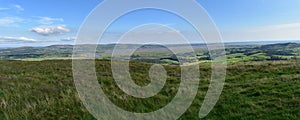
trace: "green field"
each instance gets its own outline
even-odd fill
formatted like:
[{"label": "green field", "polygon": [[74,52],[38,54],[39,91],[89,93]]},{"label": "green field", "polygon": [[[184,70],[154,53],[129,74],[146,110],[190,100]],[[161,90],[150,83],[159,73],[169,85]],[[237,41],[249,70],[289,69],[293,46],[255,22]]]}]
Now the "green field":
[{"label": "green field", "polygon": [[[0,61],[0,118],[5,119],[95,119],[86,109],[81,102],[77,94],[72,77],[72,68],[70,60],[54,60],[52,61]],[[228,64],[227,74],[225,86],[222,94],[218,102],[214,108],[205,119],[281,119],[300,119],[300,61],[260,61],[258,62],[236,62]],[[177,91],[180,80],[180,68],[175,65],[164,65],[168,74],[166,85],[158,95],[147,99],[139,99],[127,95],[118,89],[112,77],[109,61],[97,61],[96,65],[99,81],[103,89],[109,98],[118,106],[128,111],[141,112],[147,112],[154,111],[163,107],[172,100]],[[198,119],[198,114],[209,84],[210,72],[211,72],[209,63],[200,63],[201,79],[197,96],[193,103],[180,119]],[[148,70],[151,64],[138,62],[131,62],[130,66],[131,74],[138,85],[146,85],[149,83]]]}]

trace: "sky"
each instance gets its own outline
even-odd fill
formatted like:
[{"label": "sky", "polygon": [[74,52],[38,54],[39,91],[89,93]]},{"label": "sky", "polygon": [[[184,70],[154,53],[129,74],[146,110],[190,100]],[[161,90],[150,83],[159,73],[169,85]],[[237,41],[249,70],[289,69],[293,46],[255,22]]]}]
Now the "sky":
[{"label": "sky", "polygon": [[[0,0],[0,47],[40,46],[44,46],[56,44],[73,44],[77,33],[85,19],[94,8],[103,1],[101,0],[15,0]],[[208,13],[216,25],[222,36],[224,42],[260,41],[275,40],[300,40],[300,0],[215,0],[196,0]],[[162,24],[175,29],[180,32],[187,33],[194,31],[190,24],[176,15],[164,11],[151,9],[146,9],[129,13],[121,17],[116,21],[111,24],[100,43],[106,44],[111,43],[115,43],[122,33],[132,29],[140,25],[150,23],[155,23]],[[192,44],[200,41],[191,39]]]}]

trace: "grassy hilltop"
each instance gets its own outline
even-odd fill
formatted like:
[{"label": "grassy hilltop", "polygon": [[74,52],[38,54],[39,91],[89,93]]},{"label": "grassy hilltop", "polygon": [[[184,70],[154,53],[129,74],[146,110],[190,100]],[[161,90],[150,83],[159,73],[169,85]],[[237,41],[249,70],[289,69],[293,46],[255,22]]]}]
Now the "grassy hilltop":
[{"label": "grassy hilltop", "polygon": [[[87,111],[79,99],[73,83],[72,75],[71,60],[58,60],[54,61],[0,61],[0,119],[94,119],[92,115]],[[228,68],[226,81],[224,89],[219,101],[214,108],[205,119],[296,119],[300,118],[300,66],[299,61],[261,61],[259,62],[243,62],[229,63]],[[172,100],[177,91],[180,80],[180,68],[175,65],[165,65],[168,76],[166,85],[158,95],[148,99],[138,99],[127,95],[117,88],[114,82],[111,74],[109,61],[96,61],[97,73],[101,86],[114,104],[128,111],[143,112],[149,112],[161,108]],[[198,93],[193,103],[180,119],[198,119],[198,113],[208,87],[210,78],[210,66],[206,63],[200,64],[201,72],[201,80]],[[149,83],[148,70],[151,64],[138,62],[131,62],[130,67],[133,78],[137,84],[142,85]]]}]

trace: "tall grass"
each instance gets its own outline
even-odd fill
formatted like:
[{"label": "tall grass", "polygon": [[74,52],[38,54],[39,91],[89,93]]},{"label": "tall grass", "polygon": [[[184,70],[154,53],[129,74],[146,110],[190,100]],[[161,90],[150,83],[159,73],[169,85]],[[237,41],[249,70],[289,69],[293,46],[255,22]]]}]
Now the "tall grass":
[{"label": "tall grass", "polygon": [[[85,108],[79,99],[72,78],[72,70],[71,61],[65,60],[57,61],[0,61],[0,119],[95,119]],[[300,118],[300,61],[282,61],[270,62],[259,62],[233,63],[229,64],[225,86],[219,101],[211,112],[205,119],[296,119]],[[132,111],[141,113],[154,111],[163,107],[172,100],[177,91],[180,80],[180,68],[177,66],[164,66],[168,74],[168,78],[165,86],[159,94],[147,99],[139,99],[128,95],[118,88],[112,77],[109,61],[96,61],[97,74],[102,88],[113,103],[127,111]],[[199,86],[199,90],[195,100],[191,106],[180,119],[198,119],[198,114],[203,100],[209,84],[211,70],[209,64],[200,64],[200,70],[201,82]],[[151,64],[135,62],[131,62],[130,67],[131,76],[136,84],[144,86],[151,82],[148,73]]]}]

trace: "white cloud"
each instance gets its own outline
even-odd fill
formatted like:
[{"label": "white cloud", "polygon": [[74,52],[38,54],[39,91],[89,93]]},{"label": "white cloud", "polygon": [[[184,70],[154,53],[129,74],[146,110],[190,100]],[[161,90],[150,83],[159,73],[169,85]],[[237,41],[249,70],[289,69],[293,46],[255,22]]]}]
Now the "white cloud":
[{"label": "white cloud", "polygon": [[14,4],[16,5],[13,5],[9,7],[0,7],[0,11],[9,10],[16,10],[18,12],[24,11],[24,8],[20,5]]},{"label": "white cloud", "polygon": [[22,37],[16,37],[4,36],[0,36],[0,41],[6,41],[10,42],[8,41],[15,42],[22,42],[20,41],[27,42],[33,42],[38,41],[32,38]]},{"label": "white cloud", "polygon": [[17,26],[17,23],[21,22],[24,20],[18,17],[3,17],[5,18],[0,18],[0,26]]},{"label": "white cloud", "polygon": [[13,7],[18,11],[24,11],[24,8],[20,5],[14,5]]},{"label": "white cloud", "polygon": [[31,33],[32,32],[36,33],[40,35],[47,36],[55,35],[64,34],[71,31],[72,30],[68,29],[65,25],[59,25],[57,26],[50,26],[36,27],[31,29]]},{"label": "white cloud", "polygon": [[300,40],[300,23],[290,23],[286,24],[281,24],[265,26],[258,27],[241,30],[226,31],[222,31],[224,40],[230,41],[243,40]]},{"label": "white cloud", "polygon": [[73,41],[77,38],[75,37],[69,37],[61,39],[61,41]]},{"label": "white cloud", "polygon": [[62,18],[58,18],[44,17],[37,16],[36,18],[40,19],[36,21],[41,24],[53,24],[55,22],[62,22],[65,20]]}]

